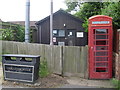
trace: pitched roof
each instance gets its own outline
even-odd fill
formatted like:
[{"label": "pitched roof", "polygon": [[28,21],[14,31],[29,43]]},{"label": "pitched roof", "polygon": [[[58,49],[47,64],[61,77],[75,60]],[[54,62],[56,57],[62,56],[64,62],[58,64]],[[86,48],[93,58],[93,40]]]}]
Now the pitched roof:
[{"label": "pitched roof", "polygon": [[[83,22],[80,18],[74,16],[65,11],[61,9],[56,12],[54,14],[53,12],[53,16],[59,13],[63,13],[71,17],[72,18],[73,18],[78,21]],[[50,15],[45,18],[35,23],[37,25],[38,25],[46,20],[50,18]]]}]

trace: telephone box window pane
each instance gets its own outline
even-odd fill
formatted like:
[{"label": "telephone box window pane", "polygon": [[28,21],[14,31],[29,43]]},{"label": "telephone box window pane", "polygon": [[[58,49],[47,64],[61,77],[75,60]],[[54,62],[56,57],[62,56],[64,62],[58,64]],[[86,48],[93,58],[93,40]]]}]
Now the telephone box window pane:
[{"label": "telephone box window pane", "polygon": [[96,45],[107,45],[108,43],[108,41],[96,41]]},{"label": "telephone box window pane", "polygon": [[96,46],[96,50],[108,50],[108,46]]},{"label": "telephone box window pane", "polygon": [[96,57],[96,59],[95,57],[96,61],[108,61],[108,57]]},{"label": "telephone box window pane", "polygon": [[96,72],[108,72],[108,69],[106,68],[96,68]]},{"label": "telephone box window pane", "polygon": [[108,39],[108,35],[96,35],[96,39]]},{"label": "telephone box window pane", "polygon": [[108,56],[108,52],[96,52],[96,56]]},{"label": "telephone box window pane", "polygon": [[104,34],[108,33],[108,30],[106,29],[94,29],[96,30],[96,34]]},{"label": "telephone box window pane", "polygon": [[60,37],[64,37],[65,35],[65,30],[59,30],[59,35]]},{"label": "telephone box window pane", "polygon": [[106,62],[102,62],[104,63],[96,63],[96,67],[107,67],[108,65],[108,63]]}]

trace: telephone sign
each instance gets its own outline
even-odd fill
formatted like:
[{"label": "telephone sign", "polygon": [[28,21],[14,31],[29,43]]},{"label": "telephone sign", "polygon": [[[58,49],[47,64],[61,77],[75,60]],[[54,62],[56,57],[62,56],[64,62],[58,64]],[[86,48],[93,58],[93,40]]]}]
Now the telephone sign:
[{"label": "telephone sign", "polygon": [[107,21],[93,21],[92,24],[109,24],[111,22]]}]

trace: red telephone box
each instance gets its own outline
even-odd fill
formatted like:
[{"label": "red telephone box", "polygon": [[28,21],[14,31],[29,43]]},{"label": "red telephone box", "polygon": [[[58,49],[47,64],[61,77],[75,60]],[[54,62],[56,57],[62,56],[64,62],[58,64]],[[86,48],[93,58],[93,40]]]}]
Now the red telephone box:
[{"label": "red telephone box", "polygon": [[93,16],[89,18],[89,23],[88,38],[89,54],[89,78],[92,79],[108,79],[112,78],[112,33],[113,35],[112,26],[112,18],[108,16],[102,15],[95,15],[97,16]]}]

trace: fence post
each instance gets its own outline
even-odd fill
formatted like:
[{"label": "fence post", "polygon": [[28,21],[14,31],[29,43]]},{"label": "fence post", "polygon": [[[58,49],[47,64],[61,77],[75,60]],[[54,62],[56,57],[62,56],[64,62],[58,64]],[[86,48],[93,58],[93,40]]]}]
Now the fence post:
[{"label": "fence post", "polygon": [[53,57],[54,69],[54,73],[61,75],[62,75],[62,60],[63,56],[62,52],[63,54],[62,47],[63,46],[53,46],[53,50],[52,54],[53,52]]},{"label": "fence post", "polygon": [[61,46],[61,47],[60,51],[61,49],[60,54],[61,66],[61,74],[63,77],[63,46]]},{"label": "fence post", "polygon": [[85,49],[86,54],[85,61],[86,59],[85,66],[86,64],[85,68],[85,72],[83,73],[85,73],[84,78],[87,79],[89,78],[89,64],[88,57],[89,59],[88,55],[89,57],[88,53],[89,55],[88,50],[88,46],[86,44]]},{"label": "fence post", "polygon": [[118,45],[119,43],[118,52],[119,56],[118,57],[118,73],[119,77],[118,75],[118,80],[120,80],[120,29],[118,29],[118,34],[119,32],[118,37],[119,40]]}]

